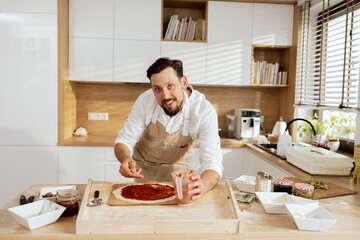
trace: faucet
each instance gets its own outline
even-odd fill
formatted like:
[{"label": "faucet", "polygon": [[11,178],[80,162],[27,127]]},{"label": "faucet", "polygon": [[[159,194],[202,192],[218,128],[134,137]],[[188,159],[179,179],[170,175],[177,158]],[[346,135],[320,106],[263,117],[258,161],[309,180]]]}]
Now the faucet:
[{"label": "faucet", "polygon": [[311,123],[311,122],[305,119],[301,118],[296,118],[292,120],[287,124],[285,131],[286,132],[291,124],[295,121],[301,120],[307,122],[311,127],[313,131],[314,135],[315,142],[316,140],[316,132],[314,127]]}]

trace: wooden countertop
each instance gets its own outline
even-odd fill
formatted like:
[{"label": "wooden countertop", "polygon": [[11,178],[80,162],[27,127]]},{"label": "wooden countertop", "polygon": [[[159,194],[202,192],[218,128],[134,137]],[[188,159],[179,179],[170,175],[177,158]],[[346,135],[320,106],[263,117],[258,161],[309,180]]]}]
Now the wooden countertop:
[{"label": "wooden countertop", "polygon": [[[34,230],[30,231],[16,223],[7,211],[7,208],[18,205],[19,197],[23,194],[27,197],[34,195],[38,196],[40,188],[51,186],[49,185],[33,185],[17,196],[0,210],[0,239],[86,239],[191,239],[258,239],[302,239],[306,238],[319,239],[357,239],[360,234],[360,225],[358,224],[360,216],[360,186],[354,187],[351,177],[322,177],[323,180],[337,184],[357,191],[357,194],[324,199],[320,199],[320,205],[326,208],[338,221],[326,232],[299,231],[289,215],[267,214],[257,200],[249,204],[243,203],[238,203],[241,210],[240,225],[240,234],[154,234],[146,235],[142,234],[108,235],[75,235],[75,229],[76,217],[64,217],[59,219],[56,223]],[[245,143],[234,139],[222,139],[221,143],[222,147],[245,147],[269,162],[300,178],[313,177],[308,174],[279,158],[250,144]],[[82,197],[85,189],[85,184],[76,185]],[[236,187],[234,189],[236,193]]]}]

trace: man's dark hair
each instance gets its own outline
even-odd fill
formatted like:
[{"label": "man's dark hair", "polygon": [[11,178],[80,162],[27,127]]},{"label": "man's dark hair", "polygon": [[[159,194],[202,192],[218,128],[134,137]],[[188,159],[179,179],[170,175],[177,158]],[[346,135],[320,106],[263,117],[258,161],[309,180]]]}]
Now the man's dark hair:
[{"label": "man's dark hair", "polygon": [[147,70],[147,77],[150,79],[153,74],[161,72],[163,70],[168,67],[172,67],[175,71],[177,75],[179,78],[183,77],[183,66],[182,61],[174,59],[172,61],[171,59],[167,57],[163,57],[156,60]]}]

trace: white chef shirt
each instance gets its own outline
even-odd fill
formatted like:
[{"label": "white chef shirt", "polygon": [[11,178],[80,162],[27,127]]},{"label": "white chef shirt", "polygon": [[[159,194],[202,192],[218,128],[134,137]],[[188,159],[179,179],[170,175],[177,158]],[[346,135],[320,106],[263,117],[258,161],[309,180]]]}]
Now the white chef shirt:
[{"label": "white chef shirt", "polygon": [[[222,154],[220,144],[220,138],[218,134],[218,120],[216,111],[209,101],[206,100],[205,96],[198,91],[189,86],[192,90],[192,93],[185,104],[189,104],[189,116],[190,120],[189,125],[189,134],[193,141],[194,142],[199,142],[200,147],[199,151],[200,169],[199,168],[200,173],[210,169],[216,171],[221,177],[223,169],[222,162]],[[115,142],[116,143],[124,143],[130,150],[132,152],[134,147],[141,137],[145,128],[150,124],[158,104],[151,88],[140,95],[136,101],[124,125],[124,128],[120,130]],[[184,119],[184,112],[181,111],[171,118],[161,109],[157,120],[163,125],[167,133],[174,133],[183,129]],[[182,109],[186,108],[184,105]]]}]

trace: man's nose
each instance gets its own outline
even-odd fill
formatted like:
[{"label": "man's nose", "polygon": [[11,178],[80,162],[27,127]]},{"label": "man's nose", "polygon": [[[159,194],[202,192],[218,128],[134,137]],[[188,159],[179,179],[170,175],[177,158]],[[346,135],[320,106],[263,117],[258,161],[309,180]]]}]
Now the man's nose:
[{"label": "man's nose", "polygon": [[170,97],[170,91],[168,89],[164,89],[163,92],[163,99],[169,99]]}]

